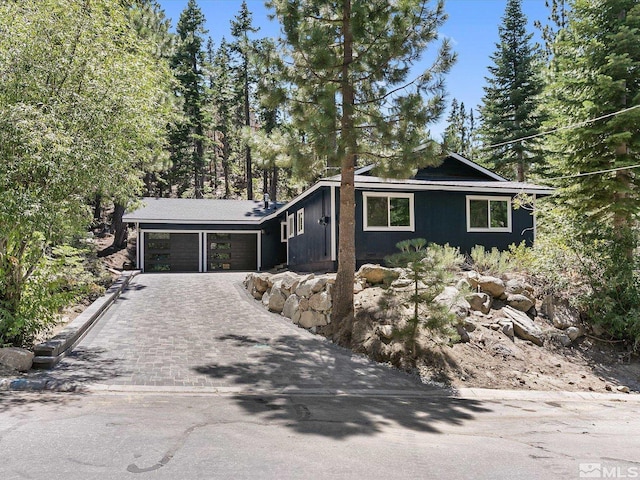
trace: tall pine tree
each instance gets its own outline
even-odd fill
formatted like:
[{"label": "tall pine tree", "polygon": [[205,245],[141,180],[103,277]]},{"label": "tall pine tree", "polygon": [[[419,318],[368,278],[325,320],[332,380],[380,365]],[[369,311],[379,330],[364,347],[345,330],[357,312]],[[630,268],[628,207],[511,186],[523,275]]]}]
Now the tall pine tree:
[{"label": "tall pine tree", "polygon": [[486,150],[483,159],[498,171],[509,176],[515,176],[518,181],[524,181],[529,168],[541,159],[537,139],[532,139],[505,143],[533,135],[539,133],[541,122],[539,111],[539,95],[542,89],[540,70],[541,65],[532,42],[532,34],[526,32],[527,20],[521,9],[522,0],[508,0],[502,23],[499,27],[499,41],[491,58],[493,65],[488,68],[490,76],[486,78],[487,84],[484,88],[485,93],[479,111],[481,118],[479,134],[484,146],[501,145]]},{"label": "tall pine tree", "polygon": [[[252,15],[247,6],[246,1],[243,0],[239,14],[231,21],[231,33],[235,40],[232,46],[233,50],[240,56],[240,63],[237,70],[241,86],[242,84],[240,101],[243,107],[243,118],[245,127],[252,128],[252,115],[250,101],[251,93],[250,64],[250,58],[251,54],[254,49],[254,42],[249,39],[249,33],[256,33],[259,29],[252,26]],[[254,195],[253,190],[253,170],[250,145],[245,145],[245,170],[247,189],[247,198],[252,200]]]},{"label": "tall pine tree", "polygon": [[183,100],[183,118],[176,126],[171,136],[171,152],[173,163],[174,181],[179,183],[179,196],[193,188],[193,197],[203,198],[205,166],[205,134],[208,128],[208,119],[206,113],[207,96],[205,70],[204,72],[205,56],[203,45],[204,41],[203,36],[206,32],[204,28],[205,18],[195,0],[190,0],[181,15],[176,29],[178,40],[171,64],[179,84],[177,94]]},{"label": "tall pine tree", "polygon": [[[355,269],[355,200],[354,171],[358,162],[377,162],[379,173],[389,176],[406,172],[419,163],[425,165],[436,160],[429,154],[438,148],[427,137],[426,125],[440,116],[444,107],[444,88],[442,75],[448,71],[453,59],[448,44],[444,42],[431,68],[415,78],[410,78],[411,66],[420,59],[426,47],[437,38],[437,29],[445,20],[443,1],[430,8],[426,1],[414,0],[391,2],[384,0],[270,0],[270,4],[282,24],[293,64],[287,73],[293,89],[291,117],[317,156],[326,159],[329,164],[339,164],[341,173],[338,266],[333,298],[332,328],[338,331],[347,326],[353,317],[353,285]],[[433,96],[425,100],[421,92],[433,92]]]},{"label": "tall pine tree", "polygon": [[[549,107],[555,125],[570,125],[622,111],[640,103],[640,4],[635,0],[576,0],[571,5],[566,29],[560,31],[555,41],[548,88]],[[633,170],[624,167],[640,164],[640,108],[563,131],[549,141],[557,174],[574,177],[565,181],[562,192],[563,204],[571,208],[578,216],[578,220],[584,229],[606,226],[620,233],[634,225],[640,210],[640,179]],[[618,168],[613,172],[590,175],[583,174]]]}]

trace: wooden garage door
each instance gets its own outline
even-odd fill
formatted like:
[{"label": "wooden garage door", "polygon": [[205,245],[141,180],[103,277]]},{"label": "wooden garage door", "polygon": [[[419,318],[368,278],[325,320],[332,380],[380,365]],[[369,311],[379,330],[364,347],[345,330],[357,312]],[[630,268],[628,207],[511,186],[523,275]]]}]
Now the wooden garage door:
[{"label": "wooden garage door", "polygon": [[206,242],[207,254],[207,271],[228,270],[235,270],[252,271],[257,269],[257,235],[254,233],[242,234],[220,233],[208,233]]},{"label": "wooden garage door", "polygon": [[145,232],[144,257],[145,272],[160,272],[164,271],[177,272],[199,272],[199,233],[175,233]]}]

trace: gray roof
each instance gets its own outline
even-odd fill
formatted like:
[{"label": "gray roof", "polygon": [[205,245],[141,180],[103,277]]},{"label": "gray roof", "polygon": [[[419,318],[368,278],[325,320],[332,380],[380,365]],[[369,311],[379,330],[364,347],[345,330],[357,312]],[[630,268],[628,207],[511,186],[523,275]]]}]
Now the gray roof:
[{"label": "gray roof", "polygon": [[139,208],[124,215],[123,221],[133,223],[163,223],[202,224],[258,224],[262,218],[275,212],[282,204],[277,204],[270,203],[270,209],[264,210],[264,201],[242,200],[204,199],[148,198],[144,198]]}]

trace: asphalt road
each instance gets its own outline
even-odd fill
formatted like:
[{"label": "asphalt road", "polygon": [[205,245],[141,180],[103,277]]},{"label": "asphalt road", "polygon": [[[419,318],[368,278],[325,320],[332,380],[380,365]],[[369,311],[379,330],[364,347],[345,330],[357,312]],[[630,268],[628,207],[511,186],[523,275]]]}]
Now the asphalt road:
[{"label": "asphalt road", "polygon": [[511,479],[582,479],[587,471],[601,474],[599,478],[636,478],[640,473],[640,401],[563,399],[547,400],[471,400],[442,396],[233,395],[154,394],[134,392],[69,394],[2,392],[0,396],[0,478],[6,480],[34,478],[45,479],[290,479],[338,478]]}]

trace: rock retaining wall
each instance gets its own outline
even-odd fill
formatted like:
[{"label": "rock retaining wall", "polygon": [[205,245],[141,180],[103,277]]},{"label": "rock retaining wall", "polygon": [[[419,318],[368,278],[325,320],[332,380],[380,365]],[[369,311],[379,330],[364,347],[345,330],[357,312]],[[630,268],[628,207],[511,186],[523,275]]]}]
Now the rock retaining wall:
[{"label": "rock retaining wall", "polygon": [[[522,278],[506,276],[502,278],[482,275],[472,271],[460,273],[456,285],[447,286],[435,300],[449,307],[458,319],[457,329],[462,342],[471,340],[470,334],[480,326],[499,331],[512,340],[516,337],[541,346],[547,339],[566,346],[585,334],[579,315],[565,300],[548,296],[542,301],[536,301],[533,287]],[[247,276],[244,282],[246,289],[269,310],[291,319],[293,323],[315,332],[316,328],[330,323],[332,304],[332,289],[335,282],[335,274],[305,275],[286,272],[276,274],[252,273]],[[374,318],[385,317],[380,323],[390,325],[388,329],[378,329],[383,336],[388,335],[392,325],[401,319],[395,318],[386,318],[390,312],[383,312],[377,303],[381,294],[369,295],[368,290],[385,291],[401,295],[414,288],[407,271],[398,268],[391,269],[369,264],[361,267],[354,277],[355,310],[367,309]],[[546,319],[539,318],[536,303]]]}]

